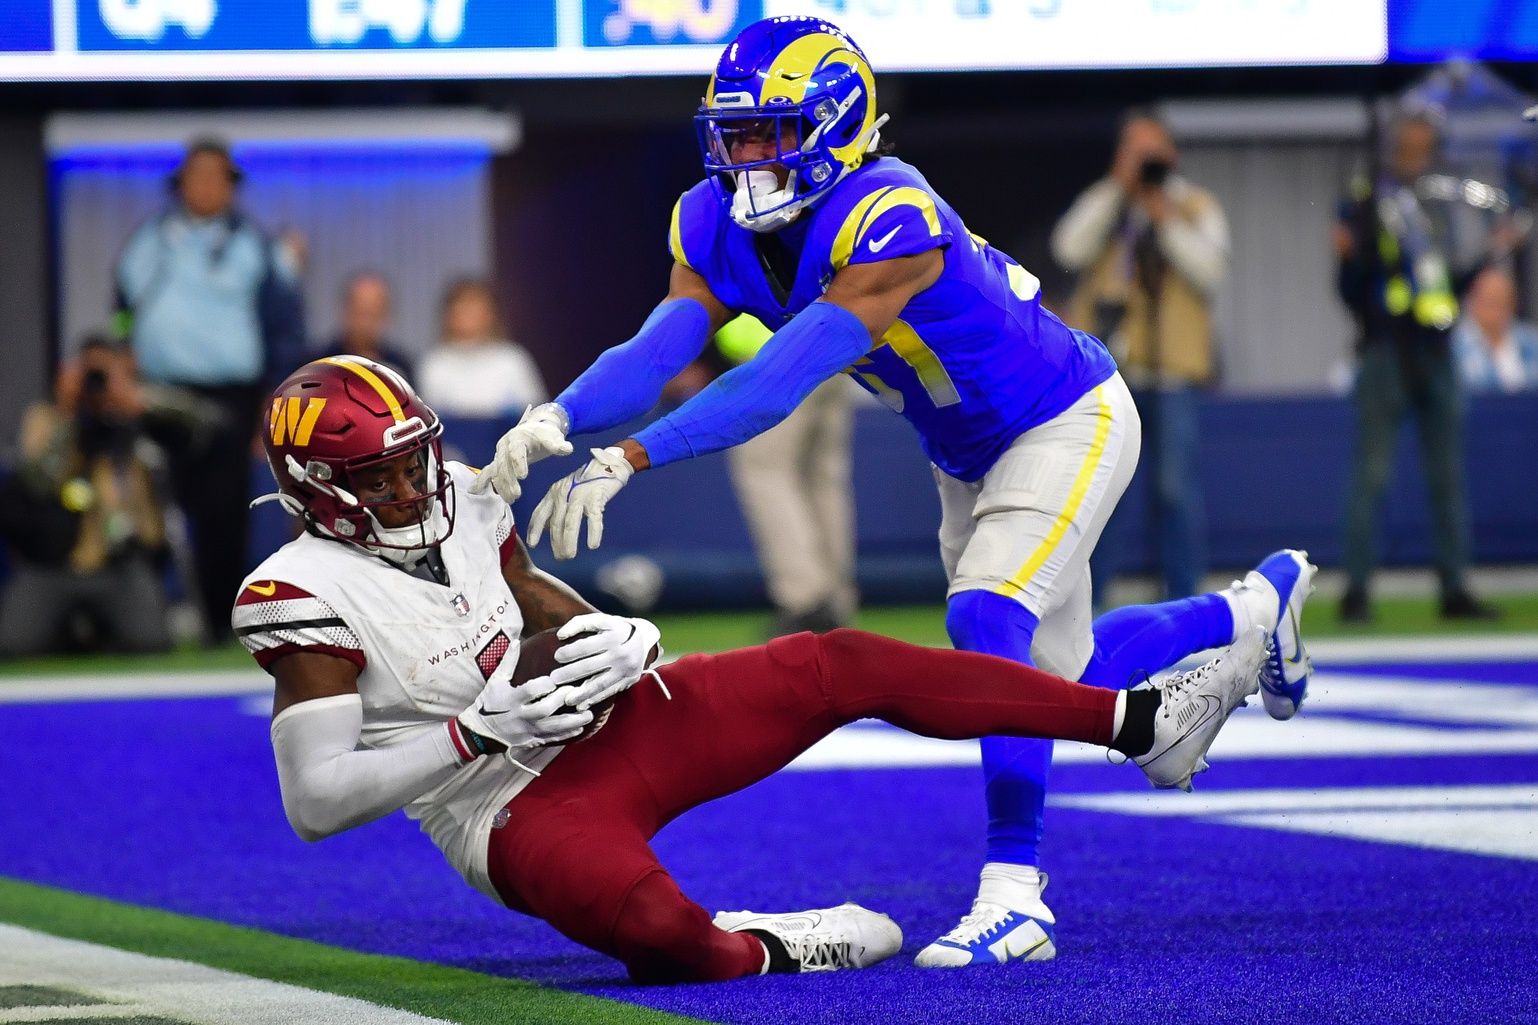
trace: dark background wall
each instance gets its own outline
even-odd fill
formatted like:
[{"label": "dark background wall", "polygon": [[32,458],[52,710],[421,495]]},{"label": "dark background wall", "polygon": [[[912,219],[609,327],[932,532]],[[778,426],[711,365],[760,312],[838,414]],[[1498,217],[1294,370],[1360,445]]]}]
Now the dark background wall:
[{"label": "dark background wall", "polygon": [[[6,87],[0,94],[7,229],[0,237],[0,258],[13,353],[26,352],[5,395],[41,389],[41,356],[59,341],[51,337],[41,119],[51,111],[433,105],[478,105],[518,110],[526,129],[521,149],[494,162],[493,199],[496,268],[512,333],[535,351],[558,389],[604,348],[628,336],[666,291],[666,223],[674,198],[700,176],[691,119],[704,83],[701,79],[423,83],[224,83]],[[1230,96],[1364,96],[1392,92],[1426,73],[1422,66],[1133,72],[1063,72],[897,75],[880,77],[879,103],[893,118],[884,134],[964,216],[970,228],[1011,253],[1042,278],[1049,299],[1068,286],[1046,250],[1051,226],[1079,189],[1105,170],[1117,116],[1129,105],[1165,99]],[[1538,87],[1538,65],[1506,65],[1499,71],[1520,87]]]},{"label": "dark background wall", "polygon": [[14,437],[25,406],[43,392],[48,376],[50,353],[50,250],[47,237],[48,197],[42,143],[42,118],[38,113],[0,113],[0,324],[4,332],[0,339],[4,370],[0,374],[0,440]]}]

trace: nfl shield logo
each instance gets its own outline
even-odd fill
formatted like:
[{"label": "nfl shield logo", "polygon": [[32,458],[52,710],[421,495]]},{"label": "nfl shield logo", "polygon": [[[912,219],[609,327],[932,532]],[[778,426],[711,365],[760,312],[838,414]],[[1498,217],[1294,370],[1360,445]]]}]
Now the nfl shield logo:
[{"label": "nfl shield logo", "polygon": [[463,593],[456,593],[451,600],[451,604],[455,611],[462,617],[468,616],[470,612],[470,605]]}]

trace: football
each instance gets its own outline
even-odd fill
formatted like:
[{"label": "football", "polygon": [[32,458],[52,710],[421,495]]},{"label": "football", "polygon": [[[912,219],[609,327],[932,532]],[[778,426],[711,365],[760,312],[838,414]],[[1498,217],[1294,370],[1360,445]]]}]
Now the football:
[{"label": "football", "polygon": [[[551,628],[522,639],[511,680],[512,686],[517,687],[529,681],[549,674],[559,665],[555,656],[556,650],[566,643],[557,636],[557,629]],[[579,736],[565,743],[577,743],[590,738],[608,721],[615,699],[611,698],[593,707],[594,719]]]}]

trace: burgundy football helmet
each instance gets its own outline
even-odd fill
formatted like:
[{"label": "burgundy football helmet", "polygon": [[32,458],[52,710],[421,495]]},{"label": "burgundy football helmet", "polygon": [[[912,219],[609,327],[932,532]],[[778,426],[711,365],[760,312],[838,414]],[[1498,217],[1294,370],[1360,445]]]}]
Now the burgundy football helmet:
[{"label": "burgundy football helmet", "polygon": [[[392,562],[407,563],[450,536],[454,520],[454,498],[441,452],[442,421],[397,372],[360,356],[342,355],[317,359],[291,374],[272,394],[262,441],[272,473],[281,492],[273,497],[321,535],[350,543]],[[353,482],[362,472],[383,462],[413,455],[422,460],[423,484],[418,494],[366,502]],[[381,509],[409,509],[415,514],[415,522],[393,529],[382,524],[376,514]]]}]

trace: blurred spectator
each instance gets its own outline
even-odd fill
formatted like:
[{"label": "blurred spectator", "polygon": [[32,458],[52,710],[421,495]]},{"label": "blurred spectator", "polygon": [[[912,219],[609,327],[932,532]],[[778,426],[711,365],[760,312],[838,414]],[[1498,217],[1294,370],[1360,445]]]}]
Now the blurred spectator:
[{"label": "blurred spectator", "polygon": [[[726,452],[730,475],[751,534],[776,617],[770,629],[771,637],[803,631],[824,632],[852,622],[859,601],[853,573],[855,544],[851,454],[854,386],[840,374],[814,389],[789,417],[769,430]],[[717,348],[731,365],[751,359],[772,334],[763,324],[748,315],[728,323],[717,335]]]},{"label": "blurred spectator", "polygon": [[141,400],[130,355],[105,339],[91,339],[59,374],[53,401],[37,403],[25,412],[19,444],[20,463],[0,494],[0,529],[10,546],[14,570],[0,599],[0,654],[11,656],[75,650],[78,640],[71,628],[81,624],[101,647],[122,651],[162,651],[170,646],[161,576],[157,568],[165,543],[165,522],[152,468],[157,452],[140,434]]},{"label": "blurred spectator", "polygon": [[227,610],[245,572],[251,440],[267,381],[284,375],[303,359],[304,333],[297,278],[304,255],[303,241],[292,233],[276,244],[234,205],[241,174],[222,141],[193,140],[171,182],[173,207],[133,232],[119,259],[116,273],[122,331],[130,338],[141,373],[147,382],[186,390],[189,405],[215,410],[217,419],[168,448],[176,496],[191,525],[197,570],[197,586],[207,640],[216,644],[229,638]]},{"label": "blurred spectator", "polygon": [[525,407],[545,401],[549,396],[537,364],[527,349],[507,339],[492,286],[482,279],[468,278],[453,282],[446,291],[441,308],[441,344],[426,355],[421,362],[417,383],[420,395],[442,415],[474,417],[494,417],[520,413]]},{"label": "blurred spectator", "polygon": [[1465,297],[1464,314],[1453,330],[1453,347],[1462,384],[1471,392],[1513,392],[1538,389],[1538,327],[1516,320],[1517,298],[1516,284],[1510,274],[1503,269],[1492,267],[1484,270],[1476,277]]},{"label": "blurred spectator", "polygon": [[414,380],[413,361],[400,350],[388,334],[393,317],[393,297],[389,283],[382,274],[372,271],[359,271],[349,276],[343,285],[341,318],[338,332],[326,343],[325,352],[329,354],[349,354],[363,357],[390,367],[408,380]]},{"label": "blurred spectator", "polygon": [[[1138,109],[1125,115],[1109,174],[1081,194],[1053,230],[1053,255],[1064,268],[1079,274],[1079,283],[1068,309],[1069,322],[1108,343],[1131,390],[1143,422],[1142,461],[1151,480],[1159,558],[1167,598],[1176,599],[1195,594],[1205,565],[1205,517],[1199,477],[1194,462],[1197,448],[1199,389],[1212,381],[1215,369],[1211,307],[1213,294],[1224,276],[1230,246],[1225,214],[1215,197],[1177,173],[1178,152],[1166,125],[1150,110]],[[1096,589],[1100,595],[1119,570],[1123,513],[1114,515],[1093,558]]]},{"label": "blurred spectator", "polygon": [[1401,113],[1391,126],[1386,165],[1377,179],[1360,181],[1342,207],[1333,235],[1340,295],[1356,319],[1358,334],[1355,400],[1358,422],[1355,457],[1348,503],[1344,553],[1348,584],[1339,612],[1345,622],[1367,622],[1371,617],[1369,586],[1375,563],[1381,501],[1392,469],[1396,437],[1407,413],[1415,419],[1430,496],[1441,615],[1445,618],[1494,618],[1496,611],[1475,599],[1465,587],[1470,543],[1462,464],[1462,416],[1459,381],[1448,337],[1458,312],[1457,283],[1448,259],[1451,249],[1445,212],[1417,195],[1415,184],[1431,169],[1437,156],[1438,126],[1426,113]]}]

